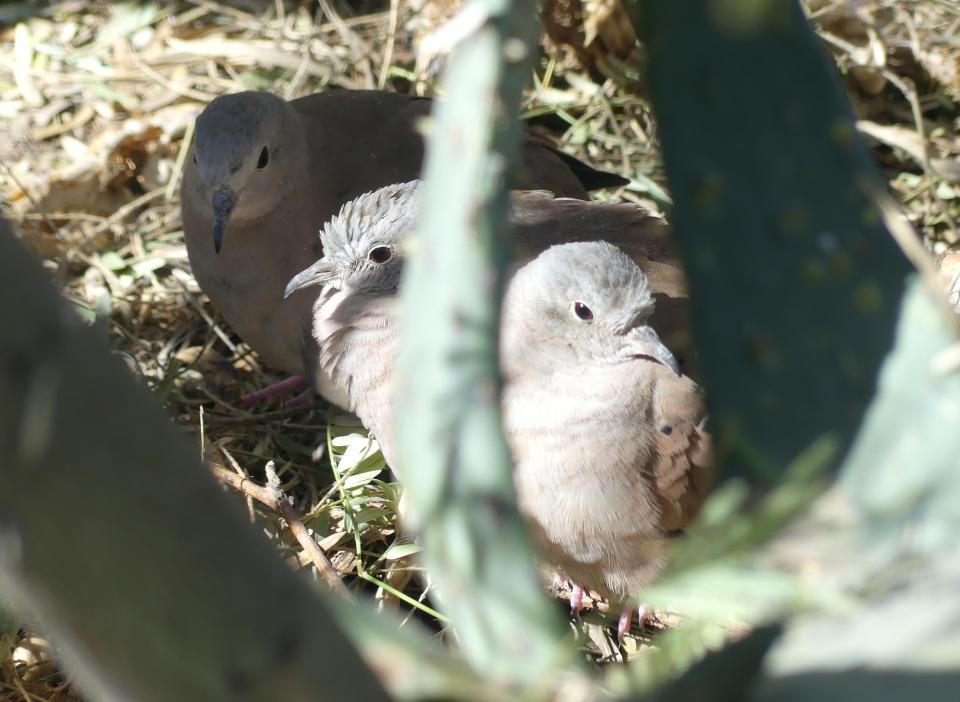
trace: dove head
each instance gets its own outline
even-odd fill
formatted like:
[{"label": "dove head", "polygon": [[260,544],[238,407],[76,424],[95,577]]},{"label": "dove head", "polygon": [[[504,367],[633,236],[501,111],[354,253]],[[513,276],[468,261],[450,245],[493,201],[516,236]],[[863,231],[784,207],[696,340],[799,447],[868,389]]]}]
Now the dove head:
[{"label": "dove head", "polygon": [[654,309],[654,300],[645,275],[637,265],[619,249],[607,242],[580,242],[551,247],[518,271],[509,284],[505,300],[503,317],[505,362],[516,367],[580,368],[588,364],[612,365],[640,359],[665,365],[679,375],[679,364],[647,322]]},{"label": "dove head", "polygon": [[196,194],[211,204],[213,225],[212,237],[215,250],[219,253],[225,239],[229,240],[228,223],[253,221],[276,209],[296,191],[296,184],[306,179],[307,160],[301,125],[297,113],[287,102],[272,94],[261,92],[243,92],[219,97],[210,102],[197,118],[190,167],[194,168],[199,176],[196,180],[203,192]]},{"label": "dove head", "polygon": [[285,298],[299,289],[311,285],[328,285],[366,295],[392,295],[398,291],[402,271],[403,245],[416,224],[419,180],[406,183],[391,185],[363,195],[345,204],[337,215],[324,225],[320,235],[324,256],[315,263],[292,278],[285,289]]}]

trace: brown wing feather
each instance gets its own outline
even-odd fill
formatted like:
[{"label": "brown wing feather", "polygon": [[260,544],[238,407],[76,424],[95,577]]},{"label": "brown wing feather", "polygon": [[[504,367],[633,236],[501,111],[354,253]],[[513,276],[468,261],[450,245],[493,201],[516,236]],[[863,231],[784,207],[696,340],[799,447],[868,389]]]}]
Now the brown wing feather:
[{"label": "brown wing feather", "polygon": [[659,424],[654,428],[657,438],[656,463],[653,467],[654,489],[661,508],[661,527],[667,532],[686,528],[696,515],[712,484],[712,436],[704,429],[706,410],[701,389],[687,377],[669,377],[662,373],[655,389],[656,420]]}]

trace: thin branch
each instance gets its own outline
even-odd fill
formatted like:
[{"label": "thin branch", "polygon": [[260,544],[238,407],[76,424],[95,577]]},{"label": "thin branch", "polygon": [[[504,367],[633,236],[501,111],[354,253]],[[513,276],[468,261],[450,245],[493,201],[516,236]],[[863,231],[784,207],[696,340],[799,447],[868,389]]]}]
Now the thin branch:
[{"label": "thin branch", "polygon": [[323,551],[312,537],[300,518],[279,490],[259,485],[244,477],[219,466],[211,466],[212,473],[224,484],[259,502],[282,517],[287,523],[290,530],[303,550],[308,559],[321,575],[334,593],[350,602],[352,597]]}]

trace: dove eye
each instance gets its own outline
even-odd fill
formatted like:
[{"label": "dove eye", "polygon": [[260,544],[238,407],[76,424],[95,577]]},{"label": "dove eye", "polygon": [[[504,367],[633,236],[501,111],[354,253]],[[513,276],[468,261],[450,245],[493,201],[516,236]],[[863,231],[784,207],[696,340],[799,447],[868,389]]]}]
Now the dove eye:
[{"label": "dove eye", "polygon": [[262,150],[261,150],[257,164],[257,169],[261,169],[265,168],[268,164],[269,160],[269,154],[267,146],[263,146]]},{"label": "dove eye", "polygon": [[371,249],[368,254],[368,260],[376,264],[384,264],[392,258],[393,254],[393,248],[388,245],[378,245]]},{"label": "dove eye", "polygon": [[582,321],[589,322],[593,320],[594,316],[592,310],[585,304],[579,301],[574,301],[573,306],[573,310],[576,316]]}]

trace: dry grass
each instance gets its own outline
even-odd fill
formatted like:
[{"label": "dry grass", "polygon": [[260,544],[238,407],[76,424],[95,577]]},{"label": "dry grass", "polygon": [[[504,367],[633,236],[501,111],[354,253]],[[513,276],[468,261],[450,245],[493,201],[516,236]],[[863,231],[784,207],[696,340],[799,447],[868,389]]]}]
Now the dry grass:
[{"label": "dry grass", "polygon": [[[430,620],[432,611],[423,609],[424,587],[408,557],[416,547],[395,539],[397,491],[361,429],[349,417],[330,416],[322,405],[290,409],[275,404],[248,410],[237,404],[241,395],[276,379],[218,318],[190,274],[180,229],[178,182],[192,121],[207,100],[225,92],[266,88],[290,98],[333,87],[432,92],[433,79],[417,77],[414,42],[456,3],[432,4],[422,14],[405,1],[320,4],[315,15],[304,8],[314,3],[251,2],[228,5],[213,2],[115,3],[12,3],[0,10],[0,109],[8,137],[0,147],[0,202],[78,310],[109,337],[116,352],[161,399],[184,431],[197,434],[212,462],[264,482],[266,464],[272,461],[279,485],[350,588],[374,593],[385,606],[400,606]],[[960,13],[952,2],[810,1],[812,15],[843,72],[852,98],[893,190],[935,254],[960,241]],[[553,48],[543,55],[525,110],[569,152],[635,180],[620,196],[662,209],[669,201],[657,153],[655,125],[645,100],[621,91],[612,81],[595,85],[567,51]],[[34,668],[6,656],[0,671],[0,699],[75,699],[55,674],[34,675]],[[278,514],[250,502],[250,514],[298,568],[311,566]],[[586,628],[585,641],[597,659],[616,657],[600,627]],[[645,636],[627,644],[634,654],[647,641]]]}]

